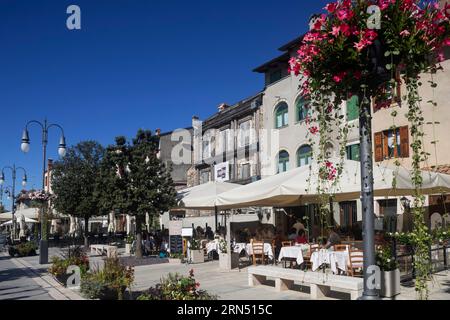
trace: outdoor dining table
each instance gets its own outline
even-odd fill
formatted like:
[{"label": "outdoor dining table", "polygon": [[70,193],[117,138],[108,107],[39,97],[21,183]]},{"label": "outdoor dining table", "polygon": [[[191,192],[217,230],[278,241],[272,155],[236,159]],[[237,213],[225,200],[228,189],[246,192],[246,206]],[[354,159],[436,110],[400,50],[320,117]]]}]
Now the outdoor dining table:
[{"label": "outdoor dining table", "polygon": [[216,251],[218,253],[220,253],[220,249],[219,242],[216,238],[216,240],[211,241],[206,244],[207,254],[211,253],[209,252]]},{"label": "outdoor dining table", "polygon": [[349,255],[348,251],[333,251],[322,249],[312,253],[310,259],[312,263],[312,271],[315,271],[325,264],[330,265],[331,270],[335,274],[337,273],[338,269],[347,272],[347,266],[349,263]]},{"label": "outdoor dining table", "polygon": [[282,262],[282,259],[287,258],[297,259],[296,260],[297,264],[300,265],[304,262],[303,256],[306,255],[309,250],[309,245],[296,245],[294,246],[289,246],[281,247],[278,259],[279,262]]},{"label": "outdoor dining table", "polygon": [[[240,253],[244,250],[247,254],[249,256],[251,256],[253,253],[252,243],[236,243],[233,248],[233,251],[236,253]],[[269,243],[264,243],[264,254],[268,256],[270,258],[268,259],[273,259],[274,256],[271,244]]]}]

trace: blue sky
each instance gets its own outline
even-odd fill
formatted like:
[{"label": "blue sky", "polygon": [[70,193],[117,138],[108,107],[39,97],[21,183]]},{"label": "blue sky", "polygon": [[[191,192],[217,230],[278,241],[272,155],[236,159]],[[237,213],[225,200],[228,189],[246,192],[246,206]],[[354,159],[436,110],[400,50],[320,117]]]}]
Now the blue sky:
[{"label": "blue sky", "polygon": [[[263,76],[250,70],[280,54],[276,49],[304,32],[310,15],[321,11],[327,1],[280,0],[91,0],[0,0],[0,167],[15,163],[27,169],[30,181],[28,187],[41,187],[41,133],[37,127],[31,127],[30,136],[32,141],[30,153],[24,155],[20,150],[20,140],[23,127],[28,120],[45,118],[64,127],[69,145],[88,139],[94,139],[105,145],[111,143],[116,135],[133,136],[138,128],[170,130],[189,126],[193,114],[204,118],[214,113],[221,102],[232,104],[263,89]],[[66,28],[66,8],[71,4],[79,5],[82,13],[82,30],[70,31]],[[49,157],[57,159],[58,130],[50,131]],[[6,172],[8,185],[11,181],[10,173]],[[8,208],[11,204],[3,199]]]}]

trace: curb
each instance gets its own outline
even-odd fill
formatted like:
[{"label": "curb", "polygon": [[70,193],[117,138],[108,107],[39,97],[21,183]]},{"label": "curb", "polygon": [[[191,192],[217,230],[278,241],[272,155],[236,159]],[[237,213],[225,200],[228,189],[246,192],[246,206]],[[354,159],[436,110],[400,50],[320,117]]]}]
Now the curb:
[{"label": "curb", "polygon": [[[46,290],[51,297],[56,300],[86,300],[74,291],[65,287],[55,280],[52,275],[47,272],[41,274],[35,270],[34,266],[28,262],[20,258],[12,258],[11,256],[10,260],[15,266],[22,270],[37,284],[45,290]],[[0,256],[8,256],[10,255],[1,252]]]}]

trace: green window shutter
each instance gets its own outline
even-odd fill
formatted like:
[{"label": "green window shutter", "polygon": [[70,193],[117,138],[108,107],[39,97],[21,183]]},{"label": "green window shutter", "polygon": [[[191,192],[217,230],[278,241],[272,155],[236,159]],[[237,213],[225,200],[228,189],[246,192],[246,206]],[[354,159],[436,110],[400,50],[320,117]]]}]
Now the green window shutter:
[{"label": "green window shutter", "polygon": [[347,101],[347,121],[349,121],[357,119],[359,116],[359,107],[358,96],[354,95],[348,100]]}]

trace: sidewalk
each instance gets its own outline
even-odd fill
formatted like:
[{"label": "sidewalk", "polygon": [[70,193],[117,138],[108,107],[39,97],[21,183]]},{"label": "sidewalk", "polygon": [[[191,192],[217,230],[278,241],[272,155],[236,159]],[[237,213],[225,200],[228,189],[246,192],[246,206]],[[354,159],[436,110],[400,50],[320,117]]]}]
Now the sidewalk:
[{"label": "sidewalk", "polygon": [[[47,271],[50,264],[40,265],[38,256],[18,258],[11,258],[8,254],[4,252],[0,254],[0,299],[21,299],[44,300],[85,300],[74,291],[63,286],[52,277]],[[58,254],[58,251],[50,250],[49,257]]]}]

